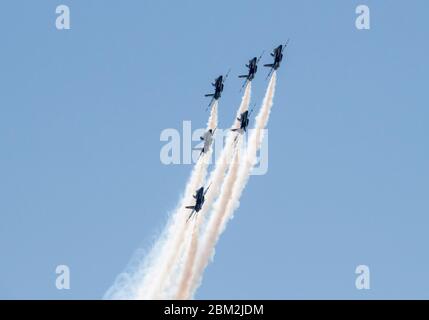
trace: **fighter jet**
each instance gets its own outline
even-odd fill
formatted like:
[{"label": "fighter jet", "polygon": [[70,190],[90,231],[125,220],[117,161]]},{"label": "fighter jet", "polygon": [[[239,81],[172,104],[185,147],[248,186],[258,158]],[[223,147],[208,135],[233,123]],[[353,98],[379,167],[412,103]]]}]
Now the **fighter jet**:
[{"label": "fighter jet", "polygon": [[246,75],[239,75],[239,78],[246,78],[246,79],[242,87],[243,89],[247,84],[248,82],[253,80],[257,71],[257,65],[259,62],[264,52],[262,52],[262,54],[258,57],[260,58],[255,57],[250,60],[249,59],[249,63],[245,65],[248,69],[248,74]]},{"label": "fighter jet", "polygon": [[214,129],[209,129],[204,135],[200,137],[200,140],[204,141],[204,145],[203,148],[199,149],[195,149],[197,150],[201,150],[200,157],[203,153],[207,153],[209,150],[212,143],[214,134],[216,130],[216,128]]},{"label": "fighter jet", "polygon": [[239,128],[231,129],[231,131],[238,131],[241,133],[246,132],[249,124],[249,117],[253,110],[250,111],[250,112],[247,110],[242,113],[241,114],[239,118],[236,119],[240,122],[240,126]]},{"label": "fighter jet", "polygon": [[196,201],[195,205],[193,206],[186,206],[187,209],[192,209],[192,211],[189,216],[187,220],[187,223],[192,216],[193,216],[194,212],[198,213],[201,210],[205,200],[205,196],[210,187],[210,184],[205,191],[204,188],[205,187],[201,187],[197,190],[195,195],[193,195],[193,197]]},{"label": "fighter jet", "polygon": [[288,39],[285,45],[280,45],[274,49],[273,53],[269,54],[273,57],[274,57],[274,62],[271,64],[264,64],[265,67],[270,67],[271,69],[267,77],[268,79],[270,75],[271,75],[273,71],[278,69],[283,58],[283,52],[284,50],[287,46],[289,42],[289,39]]},{"label": "fighter jet", "polygon": [[207,108],[211,106],[214,100],[218,100],[220,98],[224,88],[224,83],[226,80],[228,76],[230,71],[228,71],[228,72],[225,76],[221,75],[215,79],[215,82],[211,84],[215,89],[214,93],[210,94],[205,94],[206,97],[212,97],[212,98]]}]

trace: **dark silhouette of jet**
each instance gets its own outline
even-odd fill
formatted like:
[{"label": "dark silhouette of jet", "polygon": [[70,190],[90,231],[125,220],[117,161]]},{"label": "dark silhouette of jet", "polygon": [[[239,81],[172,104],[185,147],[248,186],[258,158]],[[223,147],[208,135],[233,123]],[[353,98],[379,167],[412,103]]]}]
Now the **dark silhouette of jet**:
[{"label": "dark silhouette of jet", "polygon": [[197,190],[195,195],[193,195],[193,197],[196,201],[195,205],[191,206],[186,206],[187,209],[192,209],[192,211],[189,216],[187,220],[187,223],[196,211],[197,214],[200,210],[201,210],[205,200],[205,196],[210,187],[210,184],[205,191],[203,186]]},{"label": "dark silhouette of jet", "polygon": [[264,64],[265,67],[269,67],[271,68],[267,78],[271,75],[273,71],[278,69],[283,58],[283,52],[284,50],[287,46],[289,42],[289,39],[288,39],[285,45],[280,45],[274,49],[272,53],[270,55],[274,58],[274,62],[270,64]]},{"label": "dark silhouette of jet", "polygon": [[211,106],[214,100],[218,100],[220,98],[224,88],[224,83],[226,80],[229,74],[229,70],[228,72],[225,76],[221,75],[215,79],[215,82],[211,84],[213,86],[215,90],[214,93],[210,94],[205,94],[206,97],[212,97],[212,98],[208,106],[209,107]]},{"label": "dark silhouette of jet", "polygon": [[248,69],[248,74],[246,75],[239,75],[239,78],[246,78],[246,79],[242,87],[243,89],[247,84],[248,82],[253,80],[257,71],[257,65],[259,62],[263,54],[263,53],[258,57],[260,58],[255,57],[250,60],[249,59],[249,63],[245,65]]},{"label": "dark silhouette of jet", "polygon": [[239,131],[240,133],[247,132],[247,128],[249,124],[249,117],[252,112],[251,110],[250,112],[247,110],[242,113],[241,114],[239,118],[236,119],[240,122],[240,126],[239,128],[231,129],[231,131]]}]

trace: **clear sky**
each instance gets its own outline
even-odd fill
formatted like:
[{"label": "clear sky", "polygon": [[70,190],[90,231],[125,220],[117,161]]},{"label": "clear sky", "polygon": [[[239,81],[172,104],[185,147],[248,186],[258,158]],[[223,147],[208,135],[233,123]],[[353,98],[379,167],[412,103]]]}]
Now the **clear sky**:
[{"label": "clear sky", "polygon": [[[297,1],[83,1],[8,1],[0,4],[0,298],[51,298],[56,299],[101,298],[138,248],[147,249],[164,224],[168,212],[175,207],[191,170],[191,165],[163,165],[160,160],[160,132],[166,128],[181,128],[183,120],[191,120],[195,128],[204,127],[208,117],[206,94],[214,77],[232,68],[219,107],[219,127],[229,127],[241,97],[239,75],[248,59],[266,50],[262,62],[268,64],[270,49],[291,37],[291,43],[279,72],[273,110],[269,125],[269,170],[265,176],[252,176],[241,200],[241,205],[218,244],[214,263],[208,268],[196,298],[367,298],[429,298],[429,126],[428,80],[429,34],[427,1]],[[71,289],[59,291],[55,286],[55,267],[61,263],[71,267]],[[57,31],[55,7],[60,4],[70,5],[72,30]],[[371,30],[355,29],[355,7],[361,3],[370,6]],[[355,267],[361,264],[370,266],[370,290],[355,289]],[[252,101],[260,103],[266,87],[265,72],[261,67],[254,81]]]}]

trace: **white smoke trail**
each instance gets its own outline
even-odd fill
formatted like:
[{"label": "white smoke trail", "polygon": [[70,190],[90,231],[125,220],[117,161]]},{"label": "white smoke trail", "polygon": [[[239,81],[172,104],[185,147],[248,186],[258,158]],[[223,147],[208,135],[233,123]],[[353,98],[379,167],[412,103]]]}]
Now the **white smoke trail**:
[{"label": "white smoke trail", "polygon": [[250,135],[246,153],[243,160],[240,164],[236,178],[232,183],[233,186],[226,186],[224,191],[219,198],[208,223],[205,233],[206,237],[204,240],[201,252],[198,252],[198,259],[195,266],[189,286],[187,286],[188,292],[181,293],[182,297],[191,298],[200,284],[204,271],[210,260],[214,255],[214,249],[219,237],[224,230],[228,221],[232,216],[235,210],[239,207],[241,194],[248,180],[257,159],[257,152],[260,148],[263,138],[264,133],[263,129],[266,127],[272,107],[276,81],[276,72],[274,72],[271,78],[259,113],[256,119],[255,128]]},{"label": "white smoke trail", "polygon": [[179,288],[178,289],[179,293],[177,295],[177,299],[185,299],[187,298],[182,296],[182,292],[186,291],[187,285],[187,279],[190,279],[192,270],[193,257],[195,256],[198,248],[199,230],[200,225],[199,220],[203,218],[200,215],[196,216],[193,226],[194,225],[190,243],[188,246],[187,255],[185,254],[184,266],[182,266],[183,274],[181,275],[182,279],[178,279],[179,283],[178,284]]},{"label": "white smoke trail", "polygon": [[[209,150],[201,156],[194,170],[196,172],[194,181],[190,180],[194,183],[188,184],[189,188],[186,189],[187,198],[178,209],[180,218],[180,224],[177,231],[170,236],[174,239],[171,240],[172,246],[167,251],[168,256],[163,260],[162,265],[157,265],[160,269],[159,274],[155,280],[157,284],[155,292],[149,297],[153,299],[165,299],[169,297],[172,285],[174,284],[175,279],[173,271],[182,255],[185,243],[185,237],[189,232],[189,224],[185,223],[189,214],[189,209],[184,208],[187,205],[191,205],[194,201],[192,196],[197,189],[203,186],[207,172],[207,168],[214,149],[210,146]],[[209,129],[214,129],[217,127],[218,119],[218,101],[215,100],[211,109],[211,114],[208,121],[206,131]]]},{"label": "white smoke trail", "polygon": [[[196,222],[195,227],[196,232],[192,235],[192,240],[188,258],[184,267],[184,271],[180,285],[178,290],[177,299],[189,299],[190,291],[192,283],[193,276],[193,272],[195,271],[194,265],[197,257],[199,225]],[[238,153],[240,149],[239,145],[235,152],[229,169],[221,188],[221,192],[219,196],[213,206],[213,210],[216,212],[218,208],[226,206],[235,180],[237,179],[237,175],[240,162],[238,158]]]},{"label": "white smoke trail", "polygon": [[[229,131],[226,140],[224,149],[216,162],[216,165],[210,176],[209,180],[211,184],[210,189],[207,194],[204,205],[199,214],[200,216],[205,217],[206,213],[210,210],[213,202],[220,192],[223,179],[224,179],[226,171],[231,162],[233,155],[236,133]],[[193,266],[197,252],[196,248],[198,240],[197,233],[191,233],[190,246],[186,247],[188,251],[185,254],[185,261],[180,272],[178,274],[179,280],[176,297],[179,299],[186,299],[189,291],[188,278],[190,278]],[[244,94],[231,128],[238,128],[241,123],[237,120],[243,112],[247,110],[250,102],[251,90],[251,81],[246,86]],[[196,229],[199,230],[204,219],[198,219],[195,223],[197,224]]]},{"label": "white smoke trail", "polygon": [[[186,222],[187,214],[185,206],[191,204],[193,200],[192,196],[196,189],[200,187],[204,182],[206,176],[208,164],[212,154],[212,147],[208,152],[202,155],[197,162],[188,181],[184,194],[177,208],[169,218],[166,226],[147,256],[129,271],[121,274],[117,279],[114,284],[106,293],[104,298],[109,299],[148,299],[165,298],[163,294],[164,286],[173,267],[176,257],[176,253],[180,251],[187,226]],[[211,113],[207,125],[207,130],[216,128],[218,120],[217,111],[219,102],[215,101],[211,109]]]},{"label": "white smoke trail", "polygon": [[[185,196],[182,201],[181,206],[176,210],[179,221],[176,230],[173,230],[169,237],[169,241],[165,251],[165,255],[156,266],[155,274],[148,274],[147,277],[153,279],[154,292],[144,287],[150,294],[147,298],[154,299],[164,299],[168,297],[168,289],[170,285],[169,281],[174,281],[171,278],[171,272],[175,266],[183,250],[183,247],[185,236],[188,232],[188,224],[185,222],[190,211],[184,207],[187,205],[191,205],[194,201],[192,196],[197,189],[201,187],[204,183],[207,172],[207,168],[212,154],[213,149],[211,146],[208,151],[201,156],[195,167],[185,191]],[[218,102],[216,99],[211,108],[211,113],[207,125],[206,131],[217,127],[218,119]]]}]

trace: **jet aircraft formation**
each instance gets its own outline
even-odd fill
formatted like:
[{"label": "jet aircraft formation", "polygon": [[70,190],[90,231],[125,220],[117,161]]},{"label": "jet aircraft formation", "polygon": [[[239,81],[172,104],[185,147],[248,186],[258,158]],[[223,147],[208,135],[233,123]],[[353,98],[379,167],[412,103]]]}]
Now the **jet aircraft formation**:
[{"label": "jet aircraft formation", "polygon": [[[207,109],[212,106],[214,102],[220,99],[224,88],[224,84],[230,72],[230,69],[225,75],[221,75],[216,78],[212,84],[214,88],[214,92],[209,94],[205,94],[206,97],[212,97],[207,108]],[[289,43],[289,39],[287,42],[276,47],[270,55],[275,60],[271,63],[263,65],[270,68],[267,78],[268,79],[274,71],[279,68],[283,58],[283,53]],[[193,196],[196,204],[187,206],[185,207],[192,210],[187,221],[196,213],[198,213],[202,208],[205,200],[205,196],[210,186],[206,188],[203,186],[197,190]],[[245,65],[248,69],[247,74],[239,75],[238,78],[244,78],[245,80],[241,88],[243,88],[254,79],[258,69],[258,64],[264,52],[258,57],[254,57]],[[237,119],[240,123],[238,128],[230,129],[233,131],[242,134],[247,131],[252,111],[245,110]],[[208,152],[211,146],[216,128],[211,128],[202,136],[199,138],[204,141],[204,145],[201,149],[200,157],[203,154]]]}]

